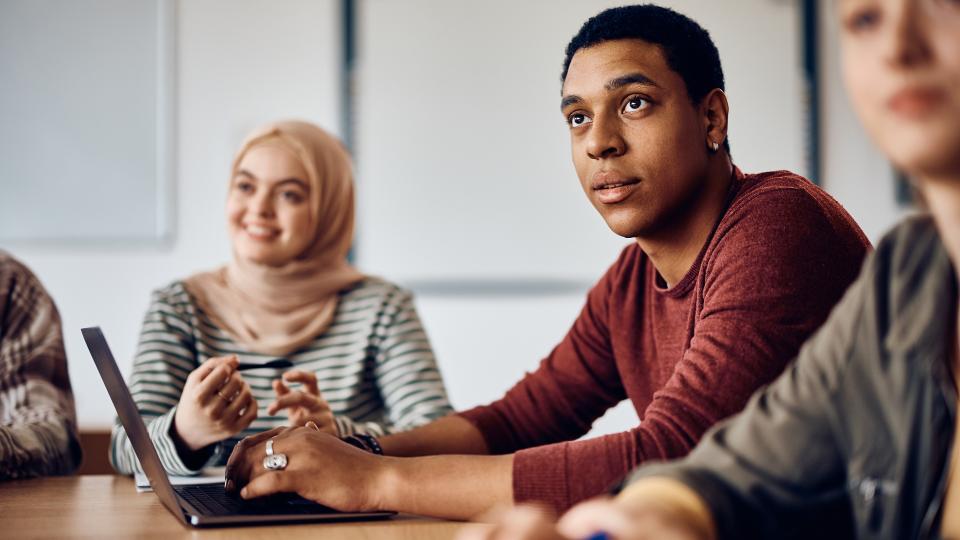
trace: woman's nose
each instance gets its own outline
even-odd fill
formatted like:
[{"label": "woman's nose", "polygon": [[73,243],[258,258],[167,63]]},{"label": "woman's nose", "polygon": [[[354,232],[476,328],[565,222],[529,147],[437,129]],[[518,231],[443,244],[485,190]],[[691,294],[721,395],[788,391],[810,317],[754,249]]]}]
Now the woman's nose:
[{"label": "woman's nose", "polygon": [[274,214],[272,201],[268,194],[257,194],[251,202],[252,204],[252,208],[257,215],[263,217],[272,217]]}]

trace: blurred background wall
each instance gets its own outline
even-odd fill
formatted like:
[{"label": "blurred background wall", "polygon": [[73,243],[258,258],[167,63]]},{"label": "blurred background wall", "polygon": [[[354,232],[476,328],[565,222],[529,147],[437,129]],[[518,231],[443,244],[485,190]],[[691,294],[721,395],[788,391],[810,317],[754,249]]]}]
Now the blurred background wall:
[{"label": "blurred background wall", "polygon": [[[551,350],[576,316],[587,290],[628,242],[610,232],[582,194],[570,161],[567,130],[559,111],[559,75],[565,45],[586,18],[618,2],[573,0],[354,0],[352,17],[344,17],[344,2],[336,0],[137,0],[168,14],[173,60],[165,64],[172,85],[169,106],[158,109],[169,129],[170,232],[147,242],[45,241],[6,239],[0,245],[27,263],[39,276],[60,306],[81,428],[103,428],[112,422],[113,410],[82,342],[79,327],[102,325],[122,368],[128,373],[150,291],[196,271],[220,265],[231,256],[222,213],[231,158],[244,135],[258,124],[278,118],[302,117],[353,141],[358,183],[357,266],[413,289],[456,408],[465,408],[496,398]],[[803,33],[800,0],[661,1],[694,18],[712,33],[724,64],[731,107],[730,136],[735,161],[745,172],[787,168],[808,176],[807,96],[801,66]],[[896,202],[893,173],[866,140],[847,104],[839,78],[833,15],[827,6],[819,19],[821,184],[847,207],[874,242],[905,210]],[[592,435],[627,429],[638,421],[629,404],[621,404],[595,425]],[[27,96],[13,95],[0,83],[0,107],[44,107]],[[32,178],[0,177],[0,198],[13,196],[15,185]],[[62,163],[66,182],[97,185],[96,175],[67,175],[71,163]],[[50,194],[16,202],[43,212]],[[19,0],[0,0],[0,19],[10,15]],[[355,50],[346,51],[347,19],[353,20]],[[66,229],[77,216],[50,215]],[[34,0],[50,4],[49,18],[58,18],[55,0]],[[91,10],[109,9],[109,1],[91,2]],[[344,70],[344,56],[353,57],[353,71]],[[94,125],[77,137],[97,137]]]}]

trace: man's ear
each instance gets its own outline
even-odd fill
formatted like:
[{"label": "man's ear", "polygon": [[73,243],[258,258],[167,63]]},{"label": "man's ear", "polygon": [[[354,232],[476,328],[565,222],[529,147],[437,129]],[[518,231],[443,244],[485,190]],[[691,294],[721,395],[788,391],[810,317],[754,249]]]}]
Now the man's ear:
[{"label": "man's ear", "polygon": [[729,106],[725,93],[720,89],[717,88],[712,90],[704,97],[701,107],[703,122],[705,130],[705,139],[704,143],[711,151],[715,151],[722,146],[727,137]]}]

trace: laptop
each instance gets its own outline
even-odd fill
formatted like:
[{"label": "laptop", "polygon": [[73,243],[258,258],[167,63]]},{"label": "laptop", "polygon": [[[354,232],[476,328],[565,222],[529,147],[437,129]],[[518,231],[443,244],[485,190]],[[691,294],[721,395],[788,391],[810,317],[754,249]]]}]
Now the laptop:
[{"label": "laptop", "polygon": [[329,521],[384,519],[396,514],[392,512],[364,512],[350,513],[337,511],[293,494],[283,494],[248,501],[226,493],[222,483],[173,485],[168,477],[128,388],[124,381],[100,327],[82,328],[82,334],[125,430],[145,473],[162,504],[179,520],[186,525],[197,527]]}]

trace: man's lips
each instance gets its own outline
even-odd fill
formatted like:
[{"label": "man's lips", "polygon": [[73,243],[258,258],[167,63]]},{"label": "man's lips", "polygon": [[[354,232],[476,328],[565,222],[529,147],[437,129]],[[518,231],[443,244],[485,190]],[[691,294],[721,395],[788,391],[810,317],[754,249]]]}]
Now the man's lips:
[{"label": "man's lips", "polygon": [[618,173],[610,171],[602,171],[595,174],[592,179],[591,186],[592,190],[600,190],[620,187],[621,186],[639,183],[639,179],[627,177]]},{"label": "man's lips", "polygon": [[605,204],[613,204],[621,202],[631,195],[641,181],[636,178],[626,177],[617,173],[609,172],[601,172],[594,175],[592,180],[591,187],[595,194],[598,201]]}]

